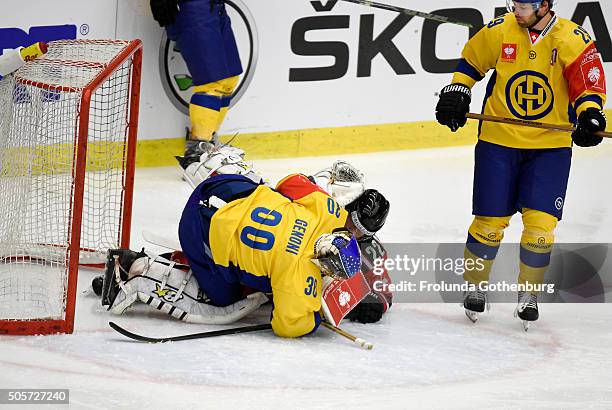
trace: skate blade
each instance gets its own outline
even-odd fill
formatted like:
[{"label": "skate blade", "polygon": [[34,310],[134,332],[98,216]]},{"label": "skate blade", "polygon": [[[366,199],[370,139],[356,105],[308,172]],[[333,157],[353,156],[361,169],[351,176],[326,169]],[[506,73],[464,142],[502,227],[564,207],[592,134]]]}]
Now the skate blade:
[{"label": "skate blade", "polygon": [[465,313],[468,318],[472,323],[476,323],[478,319],[478,312],[476,312],[465,309]]},{"label": "skate blade", "polygon": [[523,320],[522,323],[524,331],[526,332],[528,331],[530,326],[530,322],[528,321]]}]

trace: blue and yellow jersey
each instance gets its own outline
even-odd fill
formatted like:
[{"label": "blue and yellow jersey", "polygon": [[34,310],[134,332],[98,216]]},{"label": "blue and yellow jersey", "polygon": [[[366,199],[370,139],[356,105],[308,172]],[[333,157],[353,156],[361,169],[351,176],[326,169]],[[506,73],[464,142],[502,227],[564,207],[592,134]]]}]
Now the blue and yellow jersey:
[{"label": "blue and yellow jersey", "polygon": [[[453,77],[453,83],[461,83],[471,87],[490,70],[494,70],[487,87],[483,110],[484,114],[567,126],[575,122],[576,116],[589,107],[603,108],[606,96],[605,78],[601,58],[590,35],[581,27],[568,20],[553,16],[552,20],[540,34],[530,34],[528,30],[519,26],[512,12],[493,20],[468,41],[462,52],[462,59]],[[480,126],[479,139],[512,148],[543,148],[570,147],[572,143],[568,133],[488,122],[482,122]]]},{"label": "blue and yellow jersey", "polygon": [[316,330],[320,320],[319,311],[321,307],[321,272],[311,261],[314,256],[314,244],[318,237],[345,225],[347,214],[332,198],[302,175],[292,175],[283,180],[275,190],[263,185],[258,186],[253,193],[246,197],[232,201],[217,211],[212,218],[210,228],[210,250],[216,264],[241,270],[244,275],[269,278],[274,302],[272,328],[277,335],[287,337],[298,337]]}]

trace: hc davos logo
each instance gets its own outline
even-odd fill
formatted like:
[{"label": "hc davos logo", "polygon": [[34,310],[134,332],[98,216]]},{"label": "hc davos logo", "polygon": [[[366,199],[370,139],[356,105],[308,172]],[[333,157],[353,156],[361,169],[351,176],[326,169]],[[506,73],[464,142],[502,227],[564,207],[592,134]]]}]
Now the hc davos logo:
[{"label": "hc davos logo", "polygon": [[[232,22],[232,26],[238,46],[240,57],[244,68],[244,72],[232,98],[230,105],[231,108],[238,102],[248,87],[253,78],[258,58],[258,37],[255,22],[249,10],[241,0],[225,0],[226,5],[230,7],[227,10]],[[168,39],[164,29],[160,44],[159,59],[159,68],[163,87],[168,97],[177,109],[189,116],[189,102],[193,93],[193,82],[186,65],[175,42]]]},{"label": "hc davos logo", "polygon": [[506,102],[508,107],[512,114],[518,118],[525,120],[537,120],[543,118],[552,110],[554,102],[554,94],[547,77],[541,73],[533,71],[527,70],[515,74],[508,82],[506,86]]},{"label": "hc davos logo", "polygon": [[47,42],[68,39],[72,40],[77,38],[77,25],[68,24],[66,25],[42,26],[29,27],[28,33],[20,28],[0,28],[0,55],[6,49],[13,49],[22,46],[27,46],[40,41]]}]

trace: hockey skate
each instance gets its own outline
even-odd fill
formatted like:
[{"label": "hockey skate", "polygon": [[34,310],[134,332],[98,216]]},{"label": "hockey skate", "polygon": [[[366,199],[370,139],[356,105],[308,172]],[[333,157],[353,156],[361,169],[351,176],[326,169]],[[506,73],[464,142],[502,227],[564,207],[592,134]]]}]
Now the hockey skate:
[{"label": "hockey skate", "polygon": [[201,157],[205,154],[212,155],[216,152],[223,150],[222,151],[227,154],[233,154],[239,156],[242,160],[245,154],[244,150],[229,144],[235,139],[238,134],[237,133],[231,138],[229,142],[222,144],[217,133],[213,133],[212,138],[210,141],[191,139],[191,135],[189,129],[186,129],[186,143],[184,156],[174,156],[183,170],[186,170],[192,163],[204,161],[206,157]]},{"label": "hockey skate", "polygon": [[[101,296],[102,296],[102,305],[111,308],[119,292],[122,283],[128,279],[128,274],[130,267],[136,259],[147,256],[143,249],[137,252],[127,249],[110,249],[107,254],[107,258],[105,266],[105,273],[103,281]],[[95,277],[94,281],[98,280]]]},{"label": "hockey skate", "polygon": [[204,141],[194,140],[190,138],[190,133],[189,129],[186,129],[186,139],[184,156],[175,156],[179,164],[184,171],[187,167],[193,163],[201,161],[200,160],[201,155],[208,152],[212,152],[219,143],[217,134],[213,132],[213,138],[209,141]]},{"label": "hockey skate", "polygon": [[524,330],[528,331],[530,323],[535,321],[539,319],[539,314],[537,302],[537,296],[529,292],[519,291],[518,294],[518,303],[517,307],[514,312],[514,317],[518,317],[522,322]]},{"label": "hockey skate", "polygon": [[484,312],[485,308],[490,311],[490,306],[488,302],[488,297],[487,292],[477,289],[478,290],[468,291],[464,292],[463,306],[465,310],[465,313],[469,320],[474,323],[478,320],[479,314]]}]

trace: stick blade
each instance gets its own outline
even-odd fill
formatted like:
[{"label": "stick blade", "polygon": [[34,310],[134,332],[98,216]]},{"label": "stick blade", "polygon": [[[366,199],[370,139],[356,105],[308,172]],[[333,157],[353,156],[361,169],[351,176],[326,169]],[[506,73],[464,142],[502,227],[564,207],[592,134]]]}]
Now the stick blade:
[{"label": "stick blade", "polygon": [[144,342],[149,343],[162,343],[166,341],[165,339],[157,338],[152,338],[136,334],[129,331],[123,328],[115,323],[111,321],[109,325],[112,329],[126,337],[136,341]]}]

